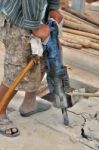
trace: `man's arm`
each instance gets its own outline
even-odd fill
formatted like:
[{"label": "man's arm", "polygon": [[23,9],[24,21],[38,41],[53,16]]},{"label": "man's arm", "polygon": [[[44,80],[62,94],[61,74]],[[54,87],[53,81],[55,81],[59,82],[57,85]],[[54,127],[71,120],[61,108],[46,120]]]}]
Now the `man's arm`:
[{"label": "man's arm", "polygon": [[52,10],[58,10],[60,7],[60,0],[49,0],[49,9]]},{"label": "man's arm", "polygon": [[47,25],[43,25],[41,24],[42,12],[44,5],[45,1],[43,0],[22,0],[22,4],[23,16],[23,26],[29,30],[32,30],[33,35],[37,37],[42,39],[43,40],[44,40],[49,36],[50,32],[50,30],[48,26]]},{"label": "man's arm", "polygon": [[59,23],[61,22],[63,18],[59,11],[58,10],[60,7],[60,0],[49,0],[49,18],[53,18],[54,19]]},{"label": "man's arm", "polygon": [[[46,39],[49,35],[50,34],[50,30],[48,26],[46,25],[41,25],[42,10],[44,6],[44,2],[46,1],[38,0],[22,0],[22,4],[23,16],[23,26],[28,29],[32,30],[32,33],[36,36],[42,39],[42,40]],[[50,10],[53,10],[51,11],[59,9],[60,1],[61,0],[50,0],[49,6]],[[53,17],[53,12],[50,14],[52,14],[52,18],[56,19],[57,21],[56,16],[57,16],[56,13]]]},{"label": "man's arm", "polygon": [[[63,17],[62,16],[59,12],[58,10],[60,7],[60,0],[47,0],[49,3],[48,2],[49,6],[49,18],[53,18],[54,19],[59,23],[60,23]],[[32,33],[36,36],[42,39],[43,40],[45,40],[48,36],[50,34],[50,30],[48,26],[46,25],[41,25],[40,28],[39,28],[36,30],[32,30]]]},{"label": "man's arm", "polygon": [[23,18],[23,26],[26,28],[31,30],[39,28],[41,21],[42,9],[44,5],[43,3],[44,1],[42,3],[42,0],[22,0],[22,4]]}]

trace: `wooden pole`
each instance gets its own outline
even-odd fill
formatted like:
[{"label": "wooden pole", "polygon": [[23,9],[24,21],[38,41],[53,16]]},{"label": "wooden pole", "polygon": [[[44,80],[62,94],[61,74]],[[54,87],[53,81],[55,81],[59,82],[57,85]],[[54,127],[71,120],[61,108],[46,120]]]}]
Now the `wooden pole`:
[{"label": "wooden pole", "polygon": [[[60,14],[61,12],[65,19],[65,16],[69,16],[67,17],[73,20],[73,21],[83,25],[87,25],[93,27],[98,28],[99,26],[97,26],[94,24],[92,24],[92,23],[85,20],[75,15],[73,15],[73,14],[68,12],[68,10],[67,8],[65,12],[65,10],[60,10]],[[88,15],[88,17],[89,17],[89,16]]]},{"label": "wooden pole", "polygon": [[64,46],[71,47],[77,49],[81,49],[82,47],[82,45],[80,44],[75,43],[66,41],[65,39],[60,39],[60,43]]},{"label": "wooden pole", "polygon": [[92,33],[98,35],[99,35],[99,30],[92,27],[89,28],[89,27],[75,23],[67,20],[68,21],[64,21],[64,27],[72,28],[73,29],[83,31],[90,33]]},{"label": "wooden pole", "polygon": [[64,40],[70,39],[72,41],[73,40],[77,42],[79,44],[86,48],[92,48],[98,50],[99,50],[99,44],[91,41],[91,40],[80,36],[69,33],[65,32],[63,32],[63,36]]},{"label": "wooden pole", "polygon": [[91,18],[89,17],[91,16],[88,16],[82,15],[68,8],[69,9],[66,9],[67,12],[71,14],[84,20],[98,27],[99,27],[99,23],[94,20]]},{"label": "wooden pole", "polygon": [[66,32],[74,34],[79,35],[86,37],[92,38],[98,40],[99,43],[99,36],[94,34],[81,31],[71,29],[67,28],[63,28],[63,31]]},{"label": "wooden pole", "polygon": [[28,71],[38,62],[39,58],[40,57],[38,57],[31,59],[31,60],[28,65],[24,68],[16,78],[15,80],[9,88],[7,92],[4,96],[0,101],[0,112],[2,112],[5,108],[5,107],[10,101],[11,96],[12,96],[15,89],[20,82]]}]

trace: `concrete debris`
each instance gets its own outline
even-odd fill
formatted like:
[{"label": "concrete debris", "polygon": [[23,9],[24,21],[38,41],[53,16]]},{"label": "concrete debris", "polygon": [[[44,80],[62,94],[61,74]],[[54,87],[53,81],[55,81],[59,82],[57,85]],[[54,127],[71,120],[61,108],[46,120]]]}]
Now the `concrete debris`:
[{"label": "concrete debris", "polygon": [[86,145],[92,149],[95,150],[99,150],[99,106],[98,102],[99,98],[93,98],[93,100],[92,102],[92,98],[88,98],[90,99],[85,100],[87,99],[83,99],[83,100],[78,102],[74,107],[70,109],[71,112],[76,114],[77,115],[82,116],[84,120],[81,130],[81,134],[82,138],[81,137],[80,142]]}]

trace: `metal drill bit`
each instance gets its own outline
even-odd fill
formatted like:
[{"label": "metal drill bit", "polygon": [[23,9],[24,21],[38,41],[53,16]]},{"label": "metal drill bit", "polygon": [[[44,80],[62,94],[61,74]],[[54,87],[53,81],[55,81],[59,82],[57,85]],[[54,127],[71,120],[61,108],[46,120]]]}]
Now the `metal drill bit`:
[{"label": "metal drill bit", "polygon": [[69,124],[69,120],[67,111],[66,107],[61,109],[62,111],[62,113],[64,121],[64,125],[68,126]]}]

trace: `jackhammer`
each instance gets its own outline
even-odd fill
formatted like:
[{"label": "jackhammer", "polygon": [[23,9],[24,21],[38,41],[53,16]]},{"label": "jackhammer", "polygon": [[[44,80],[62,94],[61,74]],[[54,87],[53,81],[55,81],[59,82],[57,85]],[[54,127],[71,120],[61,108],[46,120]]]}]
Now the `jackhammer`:
[{"label": "jackhammer", "polygon": [[58,26],[56,22],[50,19],[47,22],[47,24],[50,28],[50,36],[48,42],[44,45],[43,43],[44,56],[46,63],[47,80],[50,93],[52,93],[56,102],[55,102],[57,106],[61,108],[63,116],[64,122],[65,125],[69,125],[69,121],[67,111],[68,104],[67,97],[67,91],[68,93],[70,88],[69,81],[69,80],[66,68],[65,69],[62,63],[61,52],[59,39],[58,34],[59,36],[59,31]]}]

